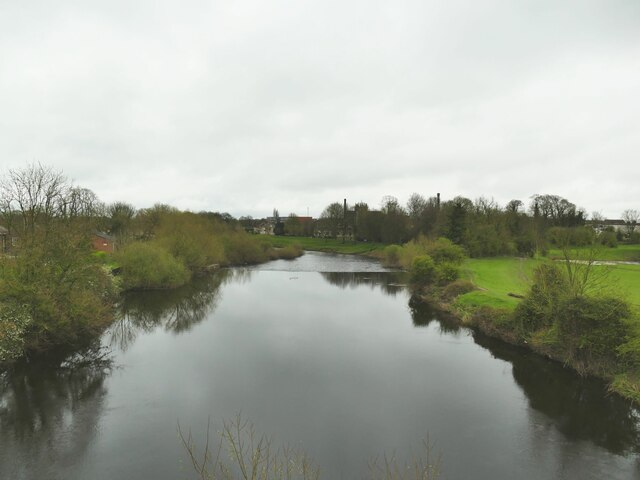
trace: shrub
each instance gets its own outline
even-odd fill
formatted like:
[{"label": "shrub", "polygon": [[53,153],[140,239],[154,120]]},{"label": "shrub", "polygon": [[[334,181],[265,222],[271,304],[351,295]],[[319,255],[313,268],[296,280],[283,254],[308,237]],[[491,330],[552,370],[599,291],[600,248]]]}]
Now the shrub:
[{"label": "shrub", "polygon": [[454,264],[450,262],[445,262],[436,265],[435,270],[435,275],[438,283],[443,284],[447,284],[452,282],[458,279],[460,270],[458,265]]},{"label": "shrub", "polygon": [[121,268],[124,289],[146,289],[173,288],[185,284],[190,278],[190,274],[185,265],[160,246],[142,242],[131,243],[116,255]]},{"label": "shrub", "polygon": [[592,298],[581,296],[566,300],[559,311],[557,319],[558,331],[558,337],[570,359],[574,362],[604,363],[608,366],[616,365],[618,357],[618,351],[630,332],[626,321],[631,315],[629,306],[623,301],[616,298]]},{"label": "shrub", "polygon": [[604,231],[599,234],[598,239],[599,243],[604,246],[613,248],[618,246],[618,241],[615,232],[609,231]]},{"label": "shrub", "polygon": [[463,279],[459,279],[454,281],[448,285],[443,289],[443,294],[445,298],[449,299],[453,299],[459,296],[472,291],[476,288],[475,287],[472,282]]},{"label": "shrub", "polygon": [[558,315],[562,298],[568,295],[569,285],[563,272],[556,264],[542,264],[534,272],[534,279],[529,294],[520,302],[515,311],[516,322],[519,326],[520,334],[525,337],[541,328],[551,326]]},{"label": "shrub", "polygon": [[298,244],[292,244],[279,249],[274,249],[276,258],[291,260],[300,256],[303,254],[303,248]]},{"label": "shrub", "polygon": [[224,250],[227,263],[233,265],[241,265],[258,263],[269,259],[269,254],[261,247],[261,243],[255,238],[250,236],[243,231],[237,231],[224,236]]},{"label": "shrub", "polygon": [[20,306],[4,304],[0,306],[0,363],[7,362],[19,358],[23,353],[25,345],[25,339],[29,325],[33,322],[25,306]]},{"label": "shrub", "polygon": [[419,286],[427,285],[433,282],[436,277],[436,271],[435,264],[432,258],[427,255],[422,255],[414,258],[412,264],[410,271],[410,280],[412,284]]},{"label": "shrub", "polygon": [[426,245],[426,253],[433,258],[434,262],[438,264],[446,262],[455,265],[459,265],[463,263],[466,257],[464,249],[458,245],[454,244],[449,240],[445,238],[440,238]]},{"label": "shrub", "polygon": [[404,248],[397,245],[389,245],[384,248],[383,253],[383,258],[382,262],[384,266],[389,267],[401,267],[401,255]]}]

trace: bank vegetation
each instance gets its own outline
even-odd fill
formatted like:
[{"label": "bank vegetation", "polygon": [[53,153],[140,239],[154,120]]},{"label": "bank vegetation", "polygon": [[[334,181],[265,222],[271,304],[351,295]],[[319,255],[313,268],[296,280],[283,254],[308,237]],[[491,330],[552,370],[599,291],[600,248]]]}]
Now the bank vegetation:
[{"label": "bank vegetation", "polygon": [[[120,201],[106,206],[89,190],[74,185],[61,172],[35,163],[23,169],[11,170],[0,181],[0,223],[3,243],[0,253],[0,364],[10,362],[27,354],[56,348],[80,346],[100,333],[112,320],[113,306],[121,291],[131,289],[153,289],[174,288],[185,284],[193,277],[223,266],[253,264],[276,258],[293,258],[302,253],[302,249],[294,245],[278,249],[248,233],[228,215],[211,212],[184,212],[166,205],[158,205],[141,210]],[[106,251],[96,251],[103,239]]]}]

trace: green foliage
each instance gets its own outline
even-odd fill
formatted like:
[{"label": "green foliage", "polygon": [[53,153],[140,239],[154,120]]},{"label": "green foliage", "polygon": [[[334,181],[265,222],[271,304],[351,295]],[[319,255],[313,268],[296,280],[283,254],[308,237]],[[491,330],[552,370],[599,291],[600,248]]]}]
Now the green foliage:
[{"label": "green foliage", "polygon": [[513,319],[521,340],[528,340],[545,349],[550,349],[579,371],[584,372],[588,371],[605,375],[619,370],[626,356],[627,360],[636,350],[628,340],[632,336],[631,309],[628,303],[621,299],[603,295],[595,295],[596,291],[588,285],[588,277],[583,280],[587,283],[577,288],[572,280],[573,272],[556,264],[542,264],[535,270],[534,281],[530,292],[516,308]]},{"label": "green foliage", "polygon": [[618,298],[593,298],[580,296],[567,299],[561,303],[556,320],[557,325],[558,339],[572,363],[585,363],[604,362],[609,366],[615,366],[618,360],[618,351],[625,341],[629,332],[628,323],[631,313],[628,304]]},{"label": "green foliage", "polygon": [[389,245],[384,248],[382,262],[384,266],[389,267],[396,267],[396,268],[401,266],[401,256],[403,248],[398,245]]},{"label": "green foliage", "polygon": [[445,285],[449,283],[453,282],[459,278],[460,274],[460,268],[458,265],[451,262],[444,262],[442,263],[436,264],[435,271],[435,276],[439,284]]},{"label": "green foliage", "polygon": [[476,287],[469,280],[463,279],[458,279],[448,284],[443,290],[443,296],[447,299],[451,300],[461,295],[474,291]]},{"label": "green foliage", "polygon": [[156,230],[155,242],[184,264],[191,272],[196,272],[212,264],[224,263],[225,257],[223,242],[213,234],[213,229],[210,222],[206,217],[188,212],[169,211],[162,217]]},{"label": "green foliage", "polygon": [[533,283],[529,293],[516,308],[515,315],[519,328],[519,332],[524,338],[544,327],[550,327],[558,317],[564,298],[568,297],[569,284],[562,270],[556,264],[542,264],[535,270]]},{"label": "green foliage", "polygon": [[596,238],[595,231],[589,227],[551,227],[547,233],[547,237],[552,246],[565,247],[572,246],[583,247],[593,244]]},{"label": "green foliage", "polygon": [[426,251],[434,260],[437,264],[446,263],[454,265],[461,265],[466,258],[466,255],[464,249],[458,245],[456,245],[446,238],[439,238],[432,242],[428,242],[425,246]]},{"label": "green foliage", "polygon": [[16,359],[23,355],[26,341],[27,332],[32,320],[25,306],[10,304],[0,304],[0,364]]},{"label": "green foliage", "polygon": [[600,244],[607,247],[614,248],[618,246],[618,240],[615,232],[611,231],[603,231],[598,235],[597,240]]},{"label": "green foliage", "polygon": [[291,244],[284,247],[277,249],[272,250],[272,258],[285,259],[290,260],[298,257],[302,255],[303,251],[302,247],[298,244]]},{"label": "green foliage", "polygon": [[276,236],[268,235],[260,235],[253,238],[257,237],[259,242],[264,243],[279,248],[289,245],[299,244],[304,250],[349,254],[379,254],[384,250],[385,246],[380,243],[337,239],[313,237]]},{"label": "green foliage", "polygon": [[190,272],[182,262],[174,257],[170,253],[160,246],[144,242],[136,242],[128,245],[118,253],[116,258],[121,267],[124,289],[140,289],[173,288],[183,285],[190,279]]},{"label": "green foliage", "polygon": [[436,278],[436,265],[431,256],[425,255],[414,257],[410,271],[410,280],[413,285],[422,286],[432,283]]},{"label": "green foliage", "polygon": [[98,332],[111,317],[111,304],[114,293],[112,279],[100,264],[99,260],[92,256],[90,244],[84,235],[77,235],[72,231],[60,228],[53,236],[50,231],[45,242],[37,235],[22,242],[20,253],[15,258],[5,257],[1,263],[0,297],[7,304],[24,306],[31,320],[25,334],[25,349],[39,349],[61,344],[73,345]]},{"label": "green foliage", "polygon": [[262,248],[260,243],[253,237],[247,234],[243,231],[234,231],[223,236],[224,251],[227,264],[238,265],[242,265],[253,264],[265,261],[269,259],[269,254]]}]

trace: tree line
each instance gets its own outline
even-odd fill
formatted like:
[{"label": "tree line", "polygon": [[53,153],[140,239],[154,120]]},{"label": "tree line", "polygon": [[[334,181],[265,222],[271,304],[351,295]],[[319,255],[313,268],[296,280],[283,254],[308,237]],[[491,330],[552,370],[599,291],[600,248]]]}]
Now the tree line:
[{"label": "tree line", "polygon": [[334,202],[326,206],[318,220],[311,222],[307,219],[303,223],[293,214],[282,222],[281,234],[336,237],[344,237],[360,241],[380,242],[390,244],[403,244],[422,235],[431,238],[446,238],[455,244],[464,247],[471,257],[506,255],[530,256],[567,243],[573,246],[583,246],[596,242],[613,247],[619,242],[640,243],[640,233],[634,229],[640,219],[640,213],[634,209],[625,210],[622,216],[626,228],[618,230],[607,224],[598,212],[593,212],[590,220],[585,211],[561,196],[550,194],[537,194],[532,196],[527,204],[520,200],[513,200],[502,206],[492,199],[481,197],[475,200],[460,196],[441,202],[439,195],[427,198],[415,192],[410,197],[406,205],[402,205],[396,197],[388,196],[383,198],[379,209],[374,209],[362,201],[351,206],[340,202]]}]

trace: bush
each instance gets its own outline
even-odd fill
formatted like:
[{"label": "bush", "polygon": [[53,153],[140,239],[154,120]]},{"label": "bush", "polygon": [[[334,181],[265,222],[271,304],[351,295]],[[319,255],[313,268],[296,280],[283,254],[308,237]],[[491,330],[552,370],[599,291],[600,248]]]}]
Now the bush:
[{"label": "bush", "polygon": [[289,260],[297,258],[303,254],[303,249],[301,245],[297,244],[292,244],[279,249],[274,249],[275,257],[281,259],[285,259]]},{"label": "bush", "polygon": [[542,264],[535,270],[533,283],[529,294],[520,302],[515,311],[516,322],[519,326],[519,335],[526,337],[542,328],[551,326],[559,314],[561,299],[568,295],[569,285],[563,272],[556,264]]},{"label": "bush", "polygon": [[150,289],[173,288],[183,285],[190,280],[190,273],[184,264],[160,246],[142,242],[131,243],[116,255],[121,268],[124,289]]},{"label": "bush", "polygon": [[240,265],[253,264],[265,261],[269,259],[269,255],[262,247],[260,242],[255,238],[250,236],[243,231],[239,231],[228,234],[224,236],[224,250],[227,263],[233,265]]},{"label": "bush", "polygon": [[445,298],[450,300],[469,292],[475,290],[473,283],[468,280],[460,279],[454,281],[448,285],[443,289],[443,294]]},{"label": "bush", "polygon": [[436,277],[436,268],[433,259],[427,255],[422,255],[414,258],[410,271],[410,279],[411,283],[417,286],[423,286],[432,283]]},{"label": "bush", "polygon": [[439,283],[444,285],[453,282],[458,279],[460,270],[458,266],[452,263],[448,262],[444,262],[436,265],[435,270],[435,275],[438,282]]},{"label": "bush", "polygon": [[433,258],[436,264],[447,263],[454,265],[461,265],[464,261],[466,257],[464,249],[458,245],[454,244],[449,240],[445,238],[440,238],[435,241],[429,243],[426,247],[426,253]]},{"label": "bush", "polygon": [[8,304],[0,305],[0,364],[19,358],[23,354],[25,345],[25,339],[29,325],[33,322],[25,306],[7,305]]},{"label": "bush", "polygon": [[608,247],[614,248],[618,246],[618,241],[615,232],[609,231],[604,231],[599,234],[598,238],[598,242],[602,245]]},{"label": "bush", "polygon": [[564,301],[557,318],[557,324],[558,338],[572,362],[587,362],[592,365],[596,363],[604,363],[607,367],[616,365],[618,358],[618,351],[625,341],[629,333],[627,320],[631,315],[629,306],[623,301],[616,298],[592,298],[580,296]]},{"label": "bush", "polygon": [[401,267],[401,255],[404,248],[397,245],[389,245],[384,248],[383,253],[383,258],[382,262],[384,266],[389,267]]}]

